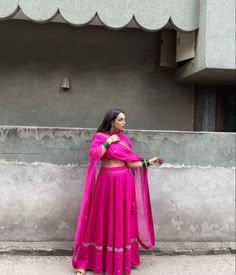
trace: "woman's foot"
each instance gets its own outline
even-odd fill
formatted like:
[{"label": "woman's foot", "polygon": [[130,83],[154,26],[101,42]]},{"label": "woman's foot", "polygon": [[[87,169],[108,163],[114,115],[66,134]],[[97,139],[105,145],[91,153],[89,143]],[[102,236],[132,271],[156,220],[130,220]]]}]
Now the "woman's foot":
[{"label": "woman's foot", "polygon": [[75,269],[75,274],[78,275],[85,275],[86,270],[84,269],[83,269],[77,268],[79,269]]}]

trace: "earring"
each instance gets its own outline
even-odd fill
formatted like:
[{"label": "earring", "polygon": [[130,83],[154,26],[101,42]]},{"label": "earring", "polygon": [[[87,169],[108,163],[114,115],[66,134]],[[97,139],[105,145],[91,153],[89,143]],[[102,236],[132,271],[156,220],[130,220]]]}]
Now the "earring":
[{"label": "earring", "polygon": [[113,132],[114,130],[114,128],[113,123],[112,123],[110,131]]}]

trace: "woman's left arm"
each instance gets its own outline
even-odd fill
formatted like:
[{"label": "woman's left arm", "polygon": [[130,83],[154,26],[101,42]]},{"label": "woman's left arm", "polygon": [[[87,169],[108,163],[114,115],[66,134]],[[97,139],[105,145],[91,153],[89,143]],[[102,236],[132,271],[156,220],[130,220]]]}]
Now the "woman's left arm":
[{"label": "woman's left arm", "polygon": [[137,168],[146,167],[154,165],[160,165],[165,161],[161,158],[159,157],[155,157],[149,160],[140,161],[132,162],[126,162],[127,167],[133,169]]}]

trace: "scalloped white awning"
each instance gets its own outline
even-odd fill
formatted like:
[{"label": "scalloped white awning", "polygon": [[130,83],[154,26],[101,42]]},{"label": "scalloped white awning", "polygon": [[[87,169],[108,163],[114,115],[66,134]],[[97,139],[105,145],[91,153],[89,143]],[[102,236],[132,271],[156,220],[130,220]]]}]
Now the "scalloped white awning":
[{"label": "scalloped white awning", "polygon": [[52,20],[60,13],[64,20],[73,25],[80,26],[88,24],[97,16],[104,26],[114,29],[120,29],[125,27],[134,19],[139,26],[144,29],[150,31],[156,31],[161,29],[170,21],[172,25],[176,30],[187,31],[192,31],[198,29],[199,23],[199,0],[0,0],[0,20],[8,19],[14,17],[20,9],[25,16],[34,21],[39,22],[47,22]]}]

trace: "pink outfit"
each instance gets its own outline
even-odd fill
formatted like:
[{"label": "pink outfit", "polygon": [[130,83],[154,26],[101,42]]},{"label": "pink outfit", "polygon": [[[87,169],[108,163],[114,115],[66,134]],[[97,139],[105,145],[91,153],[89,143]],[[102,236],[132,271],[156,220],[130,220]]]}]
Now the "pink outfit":
[{"label": "pink outfit", "polygon": [[[92,269],[96,273],[106,272],[106,274],[114,275],[131,274],[131,266],[140,264],[140,258],[138,244],[139,242],[144,248],[149,249],[154,246],[155,240],[148,187],[147,172],[146,168],[133,169],[131,170],[125,166],[115,167],[101,167],[96,180],[96,169],[100,159],[103,142],[113,133],[106,132],[96,133],[90,148],[90,159],[82,204],[75,237],[74,248],[72,263],[74,268]],[[132,151],[132,145],[129,139],[122,133],[118,133],[121,142],[111,144],[102,158],[111,159],[115,159],[125,161],[138,161],[144,159]]]}]

